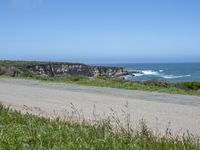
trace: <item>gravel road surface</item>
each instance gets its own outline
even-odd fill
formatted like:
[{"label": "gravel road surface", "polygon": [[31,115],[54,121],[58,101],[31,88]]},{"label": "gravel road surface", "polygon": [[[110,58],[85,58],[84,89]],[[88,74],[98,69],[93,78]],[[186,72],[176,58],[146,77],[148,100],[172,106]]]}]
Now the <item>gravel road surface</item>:
[{"label": "gravel road surface", "polygon": [[[169,126],[174,134],[179,134],[187,130],[196,135],[200,135],[200,97],[195,96],[177,95],[167,94],[154,92],[150,92],[127,90],[108,88],[92,87],[75,85],[60,83],[49,83],[31,80],[0,78],[0,102],[7,106],[23,112],[28,112],[39,115],[55,116],[56,115],[61,117],[68,116],[66,114],[74,112],[75,110],[73,106],[80,112],[82,118],[84,114],[84,118],[90,120],[94,119],[94,112],[102,117],[108,116],[112,114],[111,108],[114,110],[115,114],[119,116],[120,120],[124,121],[123,117],[124,111],[130,114],[131,123],[133,127],[137,127],[139,120],[143,119],[147,122],[148,126],[155,131],[158,130],[163,133],[166,128]],[[124,106],[128,103],[128,108]]]}]

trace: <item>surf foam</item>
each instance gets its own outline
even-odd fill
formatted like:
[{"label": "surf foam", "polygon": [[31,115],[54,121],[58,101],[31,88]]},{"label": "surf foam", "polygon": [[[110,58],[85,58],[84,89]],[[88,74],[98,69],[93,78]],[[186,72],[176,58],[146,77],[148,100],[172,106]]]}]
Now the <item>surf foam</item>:
[{"label": "surf foam", "polygon": [[189,77],[192,75],[187,74],[189,75],[169,75],[171,74],[167,75],[169,74],[164,74],[164,70],[154,71],[156,70],[137,70],[138,73],[134,73],[132,74],[136,77],[145,76],[155,76],[160,77],[166,79],[173,79],[180,78]]}]

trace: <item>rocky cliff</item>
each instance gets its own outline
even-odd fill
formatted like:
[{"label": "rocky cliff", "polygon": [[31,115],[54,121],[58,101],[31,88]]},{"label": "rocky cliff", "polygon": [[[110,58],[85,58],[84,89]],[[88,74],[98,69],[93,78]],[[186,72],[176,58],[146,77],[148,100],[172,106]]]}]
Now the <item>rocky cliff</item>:
[{"label": "rocky cliff", "polygon": [[0,75],[11,76],[18,76],[20,73],[20,71],[17,67],[13,66],[0,66]]},{"label": "rocky cliff", "polygon": [[95,76],[101,76],[114,77],[118,77],[129,74],[128,73],[128,71],[121,67],[114,67],[96,66],[91,66],[83,64],[73,63],[51,63],[49,64],[30,65],[27,66],[27,68],[34,74],[51,77],[58,76],[73,76],[75,75],[92,77]]},{"label": "rocky cliff", "polygon": [[125,75],[128,75],[129,73],[127,70],[122,67],[117,67],[97,66],[93,66],[77,63],[32,63],[28,62],[17,64],[17,62],[13,62],[11,63],[9,62],[10,65],[3,66],[4,63],[0,63],[0,75],[19,76],[32,76],[36,75],[43,76],[51,77],[60,76],[85,76],[89,77],[100,76],[112,77],[114,78],[121,77]]}]

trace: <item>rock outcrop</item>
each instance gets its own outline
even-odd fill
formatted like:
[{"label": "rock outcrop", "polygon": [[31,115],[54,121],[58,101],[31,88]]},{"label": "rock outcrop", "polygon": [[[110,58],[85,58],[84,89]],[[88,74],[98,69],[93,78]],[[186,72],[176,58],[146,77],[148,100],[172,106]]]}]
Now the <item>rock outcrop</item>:
[{"label": "rock outcrop", "polygon": [[20,75],[20,71],[17,67],[13,66],[0,66],[0,75],[11,76],[16,76]]},{"label": "rock outcrop", "polygon": [[89,77],[100,76],[110,77],[115,78],[122,77],[129,74],[130,76],[130,72],[128,72],[125,68],[121,67],[115,67],[99,66],[95,66],[87,65],[79,63],[61,63],[33,62],[27,62],[7,61],[2,61],[0,64],[0,75],[17,76],[29,77],[36,76],[54,77],[71,76],[85,76]]},{"label": "rock outcrop", "polygon": [[72,76],[76,75],[81,76],[86,76],[90,77],[97,76],[103,76],[112,77],[114,78],[123,76],[128,74],[128,71],[126,70],[122,67],[114,67],[96,66],[91,66],[83,64],[75,63],[50,63],[48,64],[29,65],[27,67],[33,74],[51,77],[58,76]]}]

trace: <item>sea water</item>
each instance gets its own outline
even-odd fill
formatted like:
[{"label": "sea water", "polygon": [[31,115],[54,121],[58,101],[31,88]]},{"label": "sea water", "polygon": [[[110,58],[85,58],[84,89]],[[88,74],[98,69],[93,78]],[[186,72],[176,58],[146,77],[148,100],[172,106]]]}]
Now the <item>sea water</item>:
[{"label": "sea water", "polygon": [[137,63],[132,64],[128,63],[130,64],[106,64],[106,66],[121,66],[126,68],[127,70],[132,71],[137,71],[142,73],[134,73],[134,76],[126,76],[125,78],[129,80],[145,81],[148,80],[156,79],[165,80],[171,82],[177,82],[196,81],[200,81],[200,63],[139,63],[141,64]]}]

